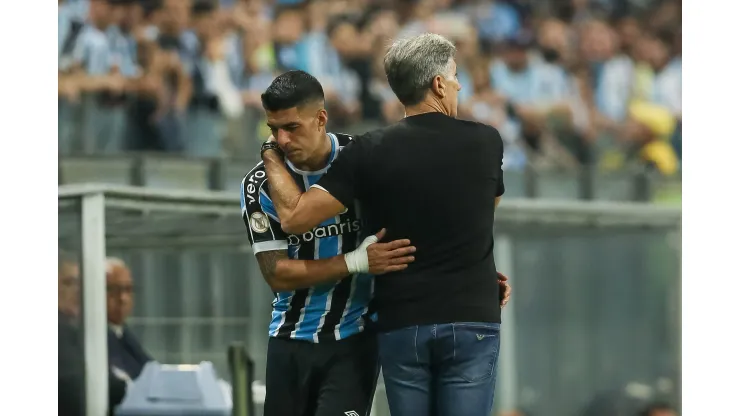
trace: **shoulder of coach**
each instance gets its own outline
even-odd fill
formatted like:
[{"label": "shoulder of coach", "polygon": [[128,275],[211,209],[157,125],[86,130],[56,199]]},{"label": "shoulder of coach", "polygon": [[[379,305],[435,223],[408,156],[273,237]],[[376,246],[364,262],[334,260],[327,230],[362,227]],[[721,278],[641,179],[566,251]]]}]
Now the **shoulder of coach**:
[{"label": "shoulder of coach", "polygon": [[490,143],[492,139],[495,143],[497,148],[503,151],[503,139],[499,131],[496,127],[483,123],[475,121],[467,120],[462,120],[458,119],[458,121],[465,124],[481,134],[483,139]]}]

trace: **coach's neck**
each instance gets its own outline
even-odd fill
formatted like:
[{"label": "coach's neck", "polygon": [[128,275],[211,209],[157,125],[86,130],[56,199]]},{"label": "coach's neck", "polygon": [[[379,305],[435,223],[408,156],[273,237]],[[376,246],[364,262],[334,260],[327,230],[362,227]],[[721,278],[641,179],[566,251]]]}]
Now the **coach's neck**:
[{"label": "coach's neck", "polygon": [[446,107],[438,97],[433,94],[427,94],[424,100],[417,104],[405,107],[405,116],[408,117],[428,113],[436,112],[444,114],[451,117],[453,116],[451,111]]}]

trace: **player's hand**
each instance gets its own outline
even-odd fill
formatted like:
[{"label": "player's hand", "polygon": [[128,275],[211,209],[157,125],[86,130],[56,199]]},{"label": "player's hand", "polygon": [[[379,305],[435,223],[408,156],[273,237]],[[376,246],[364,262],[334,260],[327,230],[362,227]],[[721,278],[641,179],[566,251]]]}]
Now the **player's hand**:
[{"label": "player's hand", "polygon": [[500,298],[500,307],[503,308],[508,302],[511,295],[512,289],[508,282],[508,277],[500,272],[498,272],[498,283],[503,290],[499,290]]},{"label": "player's hand", "polygon": [[406,239],[397,240],[385,243],[380,242],[385,235],[387,230],[383,229],[375,235],[379,242],[368,245],[367,252],[369,269],[369,273],[376,275],[381,275],[389,272],[393,272],[403,270],[407,268],[409,263],[413,262],[415,258],[411,255],[417,250],[411,244],[410,240]]}]

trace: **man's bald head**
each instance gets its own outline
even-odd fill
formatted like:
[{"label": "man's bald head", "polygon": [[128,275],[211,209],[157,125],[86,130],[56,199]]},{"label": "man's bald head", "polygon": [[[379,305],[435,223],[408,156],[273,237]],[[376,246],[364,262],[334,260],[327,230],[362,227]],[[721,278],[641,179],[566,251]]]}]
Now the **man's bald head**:
[{"label": "man's bald head", "polygon": [[122,259],[111,257],[106,260],[107,311],[108,321],[114,325],[123,325],[133,309],[133,283],[130,270]]}]

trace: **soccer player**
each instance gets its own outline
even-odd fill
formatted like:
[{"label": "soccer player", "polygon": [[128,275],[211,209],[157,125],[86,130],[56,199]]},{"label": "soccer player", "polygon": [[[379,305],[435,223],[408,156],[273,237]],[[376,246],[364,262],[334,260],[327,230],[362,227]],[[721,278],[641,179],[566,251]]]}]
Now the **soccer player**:
[{"label": "soccer player", "polygon": [[356,138],[342,152],[325,175],[307,191],[295,185],[280,153],[269,148],[261,154],[270,180],[272,201],[286,231],[296,233],[306,231],[352,206],[359,199],[368,230],[383,224],[390,238],[409,238],[418,249],[413,263],[405,270],[375,279],[374,305],[377,309],[379,355],[390,409],[393,416],[478,416],[491,414],[500,342],[500,293],[493,253],[494,242],[493,229],[494,210],[504,192],[502,165],[503,143],[499,132],[489,125],[456,119],[458,91],[461,87],[456,75],[455,46],[448,40],[433,33],[394,42],[384,58],[384,68],[391,88],[405,108],[406,119]]},{"label": "soccer player", "polygon": [[[282,231],[280,218],[271,201],[272,188],[263,164],[259,164],[244,177],[241,186],[241,207],[250,242],[264,277],[275,293],[267,356],[265,416],[369,415],[379,370],[376,337],[368,328],[372,313],[369,304],[373,293],[374,275],[403,270],[413,259],[414,248],[406,238],[380,244],[384,231],[364,239],[358,210],[353,204],[304,233],[290,234]],[[290,71],[277,77],[261,96],[268,124],[279,146],[273,142],[266,143],[262,151],[284,151],[293,183],[304,191],[317,182],[342,150],[351,140],[350,136],[326,132],[327,117],[322,86],[313,76],[301,71]]]}]

